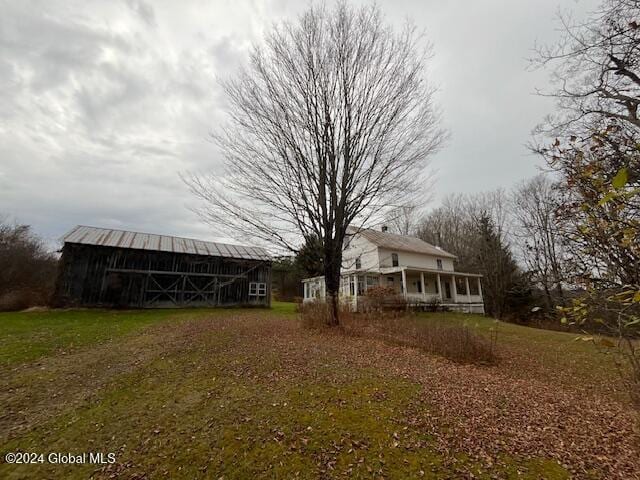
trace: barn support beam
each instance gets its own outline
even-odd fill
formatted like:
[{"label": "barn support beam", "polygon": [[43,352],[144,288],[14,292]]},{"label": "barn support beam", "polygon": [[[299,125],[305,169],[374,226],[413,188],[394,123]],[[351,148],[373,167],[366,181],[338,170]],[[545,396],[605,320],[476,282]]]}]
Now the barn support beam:
[{"label": "barn support beam", "polygon": [[[139,251],[131,249],[84,245],[65,244],[56,294],[62,305],[141,307],[167,307],[233,305],[269,305],[271,289],[270,262],[256,260],[181,254],[157,251]],[[248,289],[251,282],[264,283],[268,294],[264,297],[248,297]]]}]

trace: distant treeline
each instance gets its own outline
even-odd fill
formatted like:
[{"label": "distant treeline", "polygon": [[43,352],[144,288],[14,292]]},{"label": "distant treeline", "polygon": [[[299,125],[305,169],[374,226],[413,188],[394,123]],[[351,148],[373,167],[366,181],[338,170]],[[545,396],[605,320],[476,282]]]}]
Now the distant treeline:
[{"label": "distant treeline", "polygon": [[5,221],[0,221],[0,311],[19,310],[35,306],[48,305],[52,296],[56,278],[58,261],[56,256],[48,250],[43,240],[33,233],[29,225],[11,224]]}]

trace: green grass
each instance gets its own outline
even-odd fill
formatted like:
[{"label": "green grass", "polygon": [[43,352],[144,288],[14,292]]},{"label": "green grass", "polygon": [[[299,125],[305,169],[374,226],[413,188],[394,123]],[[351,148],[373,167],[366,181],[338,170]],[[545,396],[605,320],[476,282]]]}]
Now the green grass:
[{"label": "green grass", "polygon": [[479,334],[487,336],[496,335],[498,351],[503,350],[503,354],[507,359],[520,354],[539,366],[533,371],[523,371],[523,375],[534,374],[541,377],[553,376],[565,383],[576,381],[582,383],[587,379],[593,384],[610,385],[611,375],[617,375],[615,361],[611,354],[597,349],[592,342],[584,341],[585,336],[573,333],[541,329],[505,322],[482,316],[450,312],[422,313],[418,316],[425,321],[432,321],[464,325]]},{"label": "green grass", "polygon": [[111,311],[81,310],[79,311],[53,311],[21,313],[0,313],[0,331],[2,335],[2,342],[0,346],[0,364],[5,365],[33,360],[46,355],[72,348],[108,340],[153,323],[168,319],[175,312],[167,311]]},{"label": "green grass", "polygon": [[271,308],[271,313],[276,314],[283,315],[287,315],[287,316],[296,314],[296,303],[286,302],[272,301]]},{"label": "green grass", "polygon": [[[201,316],[219,315],[225,312],[244,311],[232,309],[169,309],[147,310],[59,310],[35,312],[16,312],[0,313],[0,367],[37,359],[43,356],[62,352],[91,344],[105,342],[136,331],[148,326],[169,320],[179,321]],[[283,302],[273,302],[270,310],[263,312],[275,315],[291,316],[295,314],[295,304]]]},{"label": "green grass", "polygon": [[[386,372],[354,365],[341,350],[335,350],[331,338],[301,330],[294,320],[294,304],[274,302],[272,309],[103,311],[89,310],[0,314],[0,358],[3,365],[19,366],[15,373],[7,370],[0,378],[0,406],[6,415],[0,418],[0,451],[69,452],[116,452],[118,463],[106,470],[94,465],[0,465],[0,478],[111,478],[144,474],[149,478],[395,478],[455,478],[471,472],[477,478],[569,479],[569,473],[548,458],[505,457],[493,465],[471,460],[461,452],[444,453],[436,449],[434,441],[421,419],[430,406],[420,402],[421,384]],[[531,344],[584,349],[569,335],[499,323],[501,341],[516,349]],[[497,325],[481,316],[423,315],[424,321],[464,322],[484,335]]]}]

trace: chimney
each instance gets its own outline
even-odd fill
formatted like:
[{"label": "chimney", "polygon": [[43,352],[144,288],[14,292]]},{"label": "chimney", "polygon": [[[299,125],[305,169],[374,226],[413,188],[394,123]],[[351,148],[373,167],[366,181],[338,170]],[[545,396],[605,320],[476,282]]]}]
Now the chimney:
[{"label": "chimney", "polygon": [[384,225],[381,227],[381,231],[383,232],[387,232],[388,230],[388,226]]}]

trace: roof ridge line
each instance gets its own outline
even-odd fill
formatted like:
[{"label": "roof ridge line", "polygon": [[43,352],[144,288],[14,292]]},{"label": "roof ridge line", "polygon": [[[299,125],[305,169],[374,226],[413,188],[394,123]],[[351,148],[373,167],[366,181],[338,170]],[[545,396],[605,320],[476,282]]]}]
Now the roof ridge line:
[{"label": "roof ridge line", "polygon": [[127,230],[119,228],[102,227],[98,227],[90,225],[85,225],[79,224],[63,235],[62,239],[72,233],[77,229],[81,227],[103,230],[112,230],[112,231],[146,235],[152,235],[160,237],[169,237],[177,239],[210,243],[225,245],[238,246],[247,248],[257,248],[267,251],[264,247],[249,245],[237,244],[210,240],[206,240],[189,237],[185,237],[173,235],[156,233],[144,232],[132,230]]}]

